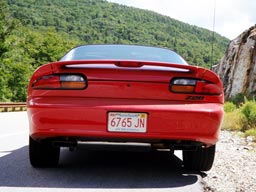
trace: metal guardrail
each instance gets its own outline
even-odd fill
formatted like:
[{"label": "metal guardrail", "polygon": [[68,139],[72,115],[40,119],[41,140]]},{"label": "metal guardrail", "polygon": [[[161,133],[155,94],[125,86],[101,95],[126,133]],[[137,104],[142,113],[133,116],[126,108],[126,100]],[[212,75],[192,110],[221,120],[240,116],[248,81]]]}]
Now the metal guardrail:
[{"label": "metal guardrail", "polygon": [[27,107],[26,104],[26,102],[21,102],[13,103],[9,102],[3,103],[5,102],[0,102],[0,112],[4,112],[19,111],[25,111]]}]

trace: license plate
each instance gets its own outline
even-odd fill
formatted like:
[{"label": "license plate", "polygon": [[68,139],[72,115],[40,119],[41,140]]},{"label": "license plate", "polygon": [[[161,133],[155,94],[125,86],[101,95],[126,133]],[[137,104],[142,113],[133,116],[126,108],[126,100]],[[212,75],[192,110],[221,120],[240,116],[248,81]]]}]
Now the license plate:
[{"label": "license plate", "polygon": [[108,115],[108,131],[113,132],[130,132],[145,133],[147,129],[147,113],[132,113],[114,112],[109,112]]}]

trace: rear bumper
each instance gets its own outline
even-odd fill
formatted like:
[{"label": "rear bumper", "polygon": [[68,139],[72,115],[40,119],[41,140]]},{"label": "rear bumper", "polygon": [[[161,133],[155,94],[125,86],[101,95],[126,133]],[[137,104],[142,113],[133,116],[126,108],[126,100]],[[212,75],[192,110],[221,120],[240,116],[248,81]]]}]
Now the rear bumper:
[{"label": "rear bumper", "polygon": [[[201,142],[205,144],[213,145],[217,142],[223,115],[223,104],[207,103],[191,104],[177,103],[161,100],[140,100],[118,99],[81,98],[57,97],[37,97],[35,98],[28,98],[28,114],[30,129],[30,135],[35,139],[43,139],[51,137],[68,137],[89,139],[92,138],[96,140],[121,140],[137,141],[150,140],[180,140]],[[131,133],[109,132],[107,126],[108,119],[107,115],[109,111],[128,112],[143,112],[148,113],[147,129],[146,133]]]}]

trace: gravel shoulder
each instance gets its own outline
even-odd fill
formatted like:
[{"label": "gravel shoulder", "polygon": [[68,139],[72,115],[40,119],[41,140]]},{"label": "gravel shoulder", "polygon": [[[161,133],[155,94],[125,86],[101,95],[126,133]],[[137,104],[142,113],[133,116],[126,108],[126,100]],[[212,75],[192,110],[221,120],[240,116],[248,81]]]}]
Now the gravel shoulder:
[{"label": "gravel shoulder", "polygon": [[238,133],[226,131],[221,132],[220,140],[217,144],[215,159],[213,167],[209,172],[206,172],[207,176],[203,178],[204,191],[209,192],[245,192],[256,191],[256,144],[252,142],[252,137],[245,138],[241,137]]}]

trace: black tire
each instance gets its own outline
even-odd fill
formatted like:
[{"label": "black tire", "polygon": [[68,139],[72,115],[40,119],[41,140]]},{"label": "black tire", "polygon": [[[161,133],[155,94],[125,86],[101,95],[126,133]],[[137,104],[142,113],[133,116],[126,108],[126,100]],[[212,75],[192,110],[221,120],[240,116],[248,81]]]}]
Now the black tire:
[{"label": "black tire", "polygon": [[60,147],[54,147],[51,142],[38,142],[33,139],[30,136],[29,138],[29,152],[30,162],[33,167],[54,167],[58,165],[59,158],[60,152]]},{"label": "black tire", "polygon": [[214,161],[215,153],[215,145],[212,146],[207,148],[199,148],[195,151],[183,151],[183,164],[186,169],[197,171],[207,171],[211,169]]}]

